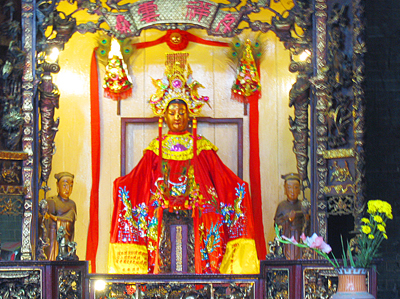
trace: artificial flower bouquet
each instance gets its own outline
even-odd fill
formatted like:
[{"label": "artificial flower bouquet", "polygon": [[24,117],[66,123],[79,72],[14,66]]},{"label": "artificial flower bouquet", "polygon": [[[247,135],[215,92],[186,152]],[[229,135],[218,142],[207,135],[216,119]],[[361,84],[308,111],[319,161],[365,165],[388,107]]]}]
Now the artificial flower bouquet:
[{"label": "artificial flower bouquet", "polygon": [[[356,250],[352,250],[348,243],[346,248],[342,244],[343,251],[342,256],[344,267],[350,266],[356,268],[370,268],[373,258],[377,257],[379,247],[383,240],[388,238],[386,232],[386,221],[389,219],[393,219],[391,204],[381,200],[370,200],[368,202],[367,217],[362,218],[362,223],[359,235],[358,236],[358,245]],[[323,238],[314,233],[311,237],[306,237],[303,232],[300,238],[301,238],[302,242],[297,242],[293,236],[289,238],[285,236],[280,236],[279,228],[276,224],[275,228],[277,239],[280,242],[284,244],[291,244],[303,248],[309,248],[326,259],[328,261],[336,268],[340,267],[339,263],[333,254],[332,249],[328,244],[324,242]]]}]

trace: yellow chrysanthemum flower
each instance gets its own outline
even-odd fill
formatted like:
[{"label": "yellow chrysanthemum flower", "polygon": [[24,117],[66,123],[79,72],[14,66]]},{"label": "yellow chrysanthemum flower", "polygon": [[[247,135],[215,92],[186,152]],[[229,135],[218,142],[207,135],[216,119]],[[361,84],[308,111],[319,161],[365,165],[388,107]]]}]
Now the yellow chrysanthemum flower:
[{"label": "yellow chrysanthemum flower", "polygon": [[381,204],[379,208],[378,207],[378,212],[383,213],[388,217],[392,214],[392,208],[390,204],[384,201],[381,201]]},{"label": "yellow chrysanthemum flower", "polygon": [[369,239],[374,239],[375,238],[374,235],[370,234],[368,236]]},{"label": "yellow chrysanthemum flower", "polygon": [[371,232],[371,228],[369,226],[363,225],[361,227],[363,233],[368,234]]},{"label": "yellow chrysanthemum flower", "polygon": [[378,208],[377,207],[377,201],[379,200],[371,200],[369,201],[368,202],[368,207],[367,212],[370,214],[374,214],[376,213]]},{"label": "yellow chrysanthemum flower", "polygon": [[369,224],[370,223],[369,219],[365,218],[363,218],[360,220],[366,224]]},{"label": "yellow chrysanthemum flower", "polygon": [[389,219],[393,219],[392,210],[392,208],[390,204],[384,201],[380,200],[372,200],[368,201],[368,207],[367,212],[372,215],[374,215],[377,213],[381,213],[386,215]]},{"label": "yellow chrysanthemum flower", "polygon": [[376,215],[372,218],[378,223],[382,223],[383,221],[382,217],[378,215]]},{"label": "yellow chrysanthemum flower", "polygon": [[388,237],[386,233],[383,233],[383,237],[386,239],[388,239]]},{"label": "yellow chrysanthemum flower", "polygon": [[385,227],[383,225],[379,224],[378,223],[377,228],[378,230],[382,232],[385,232]]}]

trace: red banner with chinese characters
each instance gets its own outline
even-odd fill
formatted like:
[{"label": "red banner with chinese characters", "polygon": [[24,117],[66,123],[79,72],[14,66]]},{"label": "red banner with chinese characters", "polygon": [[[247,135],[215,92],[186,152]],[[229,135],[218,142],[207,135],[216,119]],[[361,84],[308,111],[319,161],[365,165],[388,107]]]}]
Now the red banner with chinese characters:
[{"label": "red banner with chinese characters", "polygon": [[127,11],[121,11],[117,13],[108,11],[103,12],[104,19],[112,31],[113,35],[120,39],[139,35],[141,30],[149,28],[156,25],[165,24],[187,24],[193,27],[203,28],[207,30],[209,35],[218,36],[234,36],[238,25],[241,21],[243,14],[239,11],[223,10],[218,3],[207,0],[177,0],[173,1],[157,0],[141,0],[127,5]]}]

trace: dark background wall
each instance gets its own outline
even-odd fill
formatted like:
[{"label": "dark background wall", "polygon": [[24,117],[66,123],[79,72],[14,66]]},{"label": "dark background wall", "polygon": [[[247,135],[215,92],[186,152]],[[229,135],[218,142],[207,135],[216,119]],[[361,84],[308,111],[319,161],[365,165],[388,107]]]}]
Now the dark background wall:
[{"label": "dark background wall", "polygon": [[387,229],[389,239],[382,244],[381,252],[384,259],[378,266],[378,299],[385,298],[398,299],[400,290],[400,159],[400,0],[366,0],[366,40],[367,44],[365,89],[366,93],[366,134],[365,138],[366,160],[366,199],[380,199],[388,201],[392,206],[394,219],[388,223]]}]

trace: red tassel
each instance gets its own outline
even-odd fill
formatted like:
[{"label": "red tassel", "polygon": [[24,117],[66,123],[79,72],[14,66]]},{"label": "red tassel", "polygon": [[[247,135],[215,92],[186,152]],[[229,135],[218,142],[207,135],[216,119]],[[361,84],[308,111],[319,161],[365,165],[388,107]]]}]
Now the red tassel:
[{"label": "red tassel", "polygon": [[162,155],[162,130],[163,120],[161,116],[159,119],[159,151],[160,165],[161,167]]},{"label": "red tassel", "polygon": [[193,158],[196,162],[197,158],[197,119],[195,118],[194,117],[192,121],[193,129]]},{"label": "red tassel", "polygon": [[132,93],[132,88],[129,89],[119,93],[116,93],[112,91],[107,88],[105,88],[104,91],[104,97],[117,101],[126,99],[130,97],[131,97]]},{"label": "red tassel", "polygon": [[233,92],[232,91],[231,98],[231,99],[241,103],[245,103],[246,105],[248,102],[248,98],[243,95]]}]

